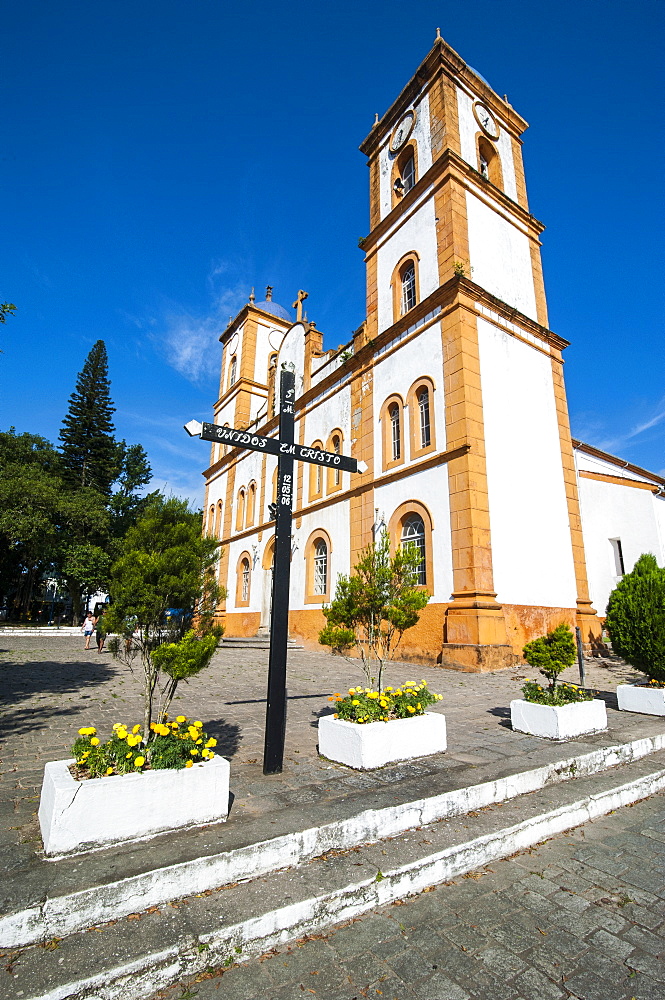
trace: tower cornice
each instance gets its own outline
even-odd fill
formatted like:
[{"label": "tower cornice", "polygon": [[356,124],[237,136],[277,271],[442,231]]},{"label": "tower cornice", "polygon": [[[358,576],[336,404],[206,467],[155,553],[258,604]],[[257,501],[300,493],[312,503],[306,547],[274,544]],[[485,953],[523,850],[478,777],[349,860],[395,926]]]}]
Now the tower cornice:
[{"label": "tower cornice", "polygon": [[404,112],[410,107],[421,92],[432,83],[440,70],[452,79],[462,81],[502,118],[511,131],[518,137],[528,128],[528,124],[507,101],[501,98],[462,58],[455,50],[439,37],[430,51],[396,99],[375,125],[358,148],[369,157],[376,153],[380,145]]}]

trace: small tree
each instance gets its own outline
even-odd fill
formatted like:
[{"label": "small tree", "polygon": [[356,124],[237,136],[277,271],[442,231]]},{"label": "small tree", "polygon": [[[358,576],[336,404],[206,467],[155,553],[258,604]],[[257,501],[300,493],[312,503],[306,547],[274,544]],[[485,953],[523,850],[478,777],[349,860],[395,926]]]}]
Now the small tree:
[{"label": "small tree", "polygon": [[[222,628],[214,625],[214,613],[224,593],[217,585],[214,571],[220,543],[200,534],[200,515],[190,512],[185,501],[160,497],[152,500],[146,512],[124,538],[122,554],[111,570],[111,606],[105,616],[106,629],[119,635],[108,644],[112,652],[131,667],[135,657],[139,657],[144,671],[144,741],[150,741],[153,716],[160,722],[165,718],[179,682],[199,672],[211,662]],[[157,693],[160,699],[155,711],[154,700]]]},{"label": "small tree", "polygon": [[539,669],[549,682],[549,691],[553,693],[555,688],[558,676],[564,669],[572,665],[576,658],[576,648],[574,636],[570,628],[566,623],[562,623],[546,635],[526,644],[523,649],[523,656],[530,665]]},{"label": "small tree", "polygon": [[339,576],[335,596],[330,606],[322,608],[328,624],[319,634],[319,642],[344,655],[353,648],[357,647],[368,684],[373,685],[376,679],[378,688],[382,691],[382,679],[385,663],[393,658],[405,631],[414,626],[419,620],[419,612],[427,605],[430,594],[416,585],[418,567],[422,558],[416,546],[411,543],[400,548],[391,556],[388,535],[384,528],[378,541],[369,545],[363,550],[351,576]]},{"label": "small tree", "polygon": [[610,635],[614,652],[652,679],[661,682],[665,682],[665,568],[659,567],[654,556],[648,553],[640,556],[631,572],[625,575],[610,595],[607,607],[606,626]]}]

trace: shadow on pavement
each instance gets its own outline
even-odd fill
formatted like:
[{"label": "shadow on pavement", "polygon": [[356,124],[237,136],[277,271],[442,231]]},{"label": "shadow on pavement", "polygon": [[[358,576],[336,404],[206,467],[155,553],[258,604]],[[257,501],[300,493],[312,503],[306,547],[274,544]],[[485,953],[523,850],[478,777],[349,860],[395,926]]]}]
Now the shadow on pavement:
[{"label": "shadow on pavement", "polygon": [[233,757],[237,752],[240,746],[241,740],[241,727],[233,723],[226,722],[223,718],[206,720],[205,725],[206,733],[217,740],[217,745],[214,749],[216,754],[226,757]]},{"label": "shadow on pavement", "polygon": [[43,729],[48,720],[58,716],[79,715],[82,707],[80,701],[72,702],[71,706],[59,708],[51,704],[40,707],[32,705],[22,710],[21,703],[39,693],[61,695],[76,694],[78,699],[87,697],[81,692],[105,683],[116,676],[116,670],[104,663],[81,661],[63,663],[56,661],[23,662],[19,661],[2,661],[0,665],[0,713],[2,717],[2,728],[5,735],[12,734],[20,735],[37,730]]}]

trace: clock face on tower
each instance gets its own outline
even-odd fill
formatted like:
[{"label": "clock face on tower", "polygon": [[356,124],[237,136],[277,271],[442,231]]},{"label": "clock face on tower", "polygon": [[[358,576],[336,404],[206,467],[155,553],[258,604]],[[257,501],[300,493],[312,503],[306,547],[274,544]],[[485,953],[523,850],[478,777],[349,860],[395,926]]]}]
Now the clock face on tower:
[{"label": "clock face on tower", "polygon": [[411,135],[416,122],[416,111],[410,110],[401,119],[395,129],[390,140],[390,151],[395,154],[403,147]]},{"label": "clock face on tower", "polygon": [[483,103],[476,101],[473,106],[473,112],[476,120],[485,134],[492,140],[496,140],[499,138],[500,128],[496,120],[492,114]]}]

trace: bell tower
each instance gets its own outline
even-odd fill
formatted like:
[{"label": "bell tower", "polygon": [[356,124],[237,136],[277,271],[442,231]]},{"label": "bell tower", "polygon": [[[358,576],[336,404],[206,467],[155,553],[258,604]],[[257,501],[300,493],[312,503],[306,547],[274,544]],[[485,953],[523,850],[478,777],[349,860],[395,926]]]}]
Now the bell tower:
[{"label": "bell tower", "polygon": [[[475,670],[509,664],[533,604],[538,604],[544,618],[565,608],[583,627],[586,641],[598,632],[597,618],[589,600],[574,466],[562,369],[562,351],[568,343],[549,330],[539,245],[544,226],[529,212],[521,149],[525,120],[436,33],[434,47],[388,110],[376,121],[360,148],[368,159],[370,182],[370,232],[361,243],[366,256],[367,315],[365,338],[380,347],[440,322],[443,369],[439,376],[444,395],[453,590],[445,615],[443,653]],[[520,587],[522,578],[536,578],[539,557],[557,580],[556,586]],[[541,484],[540,491],[521,473],[530,449]],[[518,553],[521,525],[529,522],[534,543]],[[526,592],[539,594],[538,600],[520,598]],[[551,492],[543,504],[542,485]]]}]

